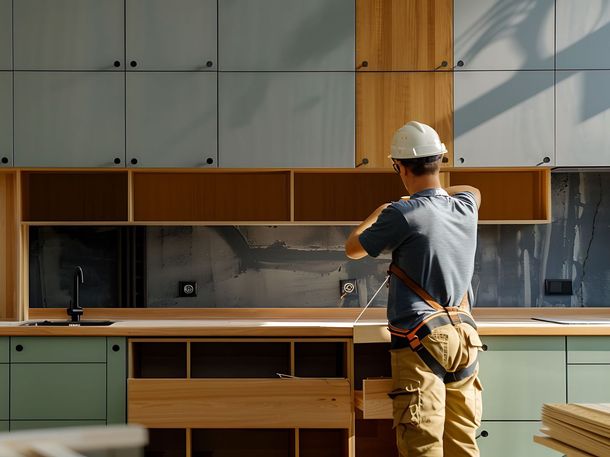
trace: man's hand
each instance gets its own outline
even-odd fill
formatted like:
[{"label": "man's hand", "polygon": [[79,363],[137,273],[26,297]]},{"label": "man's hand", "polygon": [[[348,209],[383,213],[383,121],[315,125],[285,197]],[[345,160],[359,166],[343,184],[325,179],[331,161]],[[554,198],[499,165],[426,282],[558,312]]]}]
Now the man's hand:
[{"label": "man's hand", "polygon": [[391,204],[387,203],[380,206],[363,221],[359,226],[354,229],[348,238],[345,245],[345,251],[348,258],[356,260],[365,257],[367,253],[360,243],[359,236],[368,228],[373,225],[383,210]]},{"label": "man's hand", "polygon": [[451,196],[457,193],[466,192],[473,194],[478,208],[480,208],[481,202],[481,195],[480,191],[476,188],[471,186],[465,185],[459,185],[455,186],[452,186],[445,189],[447,193]]}]

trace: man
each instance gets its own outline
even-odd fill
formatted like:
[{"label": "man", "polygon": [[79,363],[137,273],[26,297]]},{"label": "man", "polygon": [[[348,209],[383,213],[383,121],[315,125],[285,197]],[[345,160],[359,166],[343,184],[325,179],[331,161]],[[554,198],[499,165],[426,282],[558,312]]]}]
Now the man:
[{"label": "man", "polygon": [[478,189],[468,186],[453,186],[442,190],[439,174],[440,158],[447,152],[436,131],[424,124],[412,121],[394,133],[390,157],[410,196],[378,208],[352,232],[346,243],[346,254],[353,259],[379,255],[383,251],[392,251],[392,260],[387,312],[392,340],[392,364],[393,390],[389,394],[393,401],[394,423],[401,457],[447,457],[480,456],[474,436],[481,419],[481,386],[477,376],[478,370],[477,355],[482,345],[469,312],[472,295],[470,284],[473,275],[478,213],[481,197]]}]

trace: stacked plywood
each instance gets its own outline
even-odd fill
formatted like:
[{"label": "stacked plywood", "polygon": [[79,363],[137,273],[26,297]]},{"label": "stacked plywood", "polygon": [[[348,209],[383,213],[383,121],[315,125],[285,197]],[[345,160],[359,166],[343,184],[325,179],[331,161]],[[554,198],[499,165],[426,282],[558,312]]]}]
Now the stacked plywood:
[{"label": "stacked plywood", "polygon": [[610,404],[548,404],[543,406],[542,414],[543,432],[548,436],[540,437],[535,437],[535,441],[564,453],[568,456],[588,457],[593,456],[605,457],[610,456]]}]

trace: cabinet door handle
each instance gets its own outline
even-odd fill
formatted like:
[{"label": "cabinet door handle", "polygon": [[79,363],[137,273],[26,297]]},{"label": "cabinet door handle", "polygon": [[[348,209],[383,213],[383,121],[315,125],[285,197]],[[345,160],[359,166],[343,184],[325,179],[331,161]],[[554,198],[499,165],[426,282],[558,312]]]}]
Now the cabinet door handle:
[{"label": "cabinet door handle", "polygon": [[466,160],[462,157],[461,156],[458,160],[460,164],[463,164],[465,161]]},{"label": "cabinet door handle", "polygon": [[480,434],[478,435],[477,435],[475,439],[479,439],[480,437],[485,438],[489,436],[489,434],[486,430],[482,430]]},{"label": "cabinet door handle", "polygon": [[550,163],[551,159],[549,158],[551,157],[545,156],[540,163],[537,164],[537,166],[539,166],[545,164]]},{"label": "cabinet door handle", "polygon": [[486,351],[488,350],[488,346],[485,344],[484,343],[481,347],[482,351]]},{"label": "cabinet door handle", "polygon": [[120,346],[117,344],[116,344],[112,346],[112,350],[115,352],[119,352],[120,350]]},{"label": "cabinet door handle", "polygon": [[117,60],[118,61],[114,61],[114,67],[118,67],[117,68],[121,66],[121,62]]},{"label": "cabinet door handle", "polygon": [[462,67],[464,66],[464,62],[463,60],[459,60],[456,65],[456,67]]},{"label": "cabinet door handle", "polygon": [[15,348],[17,352],[22,352],[24,348],[22,345],[18,344]]},{"label": "cabinet door handle", "polygon": [[206,63],[206,67],[210,68],[214,65],[213,61],[209,60]]},{"label": "cabinet door handle", "polygon": [[132,60],[130,63],[131,68],[132,67],[136,67],[137,66],[137,62]]},{"label": "cabinet door handle", "polygon": [[7,164],[9,161],[10,160],[6,157],[2,157],[1,159],[1,163],[3,164]]},{"label": "cabinet door handle", "polygon": [[207,158],[206,163],[210,165],[214,163],[214,159],[212,158]]},{"label": "cabinet door handle", "polygon": [[118,165],[119,164],[121,163],[121,159],[117,157],[117,158],[114,159],[114,164]]},{"label": "cabinet door handle", "polygon": [[132,165],[136,165],[138,162],[139,161],[135,158],[132,158],[130,162],[131,162]]}]

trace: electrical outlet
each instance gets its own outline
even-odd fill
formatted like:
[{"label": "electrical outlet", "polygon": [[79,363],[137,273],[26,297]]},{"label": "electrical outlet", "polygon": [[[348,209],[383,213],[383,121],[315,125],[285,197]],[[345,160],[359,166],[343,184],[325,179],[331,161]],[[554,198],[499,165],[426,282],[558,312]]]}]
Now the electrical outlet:
[{"label": "electrical outlet", "polygon": [[550,295],[573,295],[572,280],[558,279],[545,279],[545,294]]},{"label": "electrical outlet", "polygon": [[347,279],[345,280],[340,280],[340,294],[341,296],[345,296],[355,294],[357,293],[357,290],[356,279]]},{"label": "electrical outlet", "polygon": [[179,281],[179,297],[197,297],[197,281]]}]

